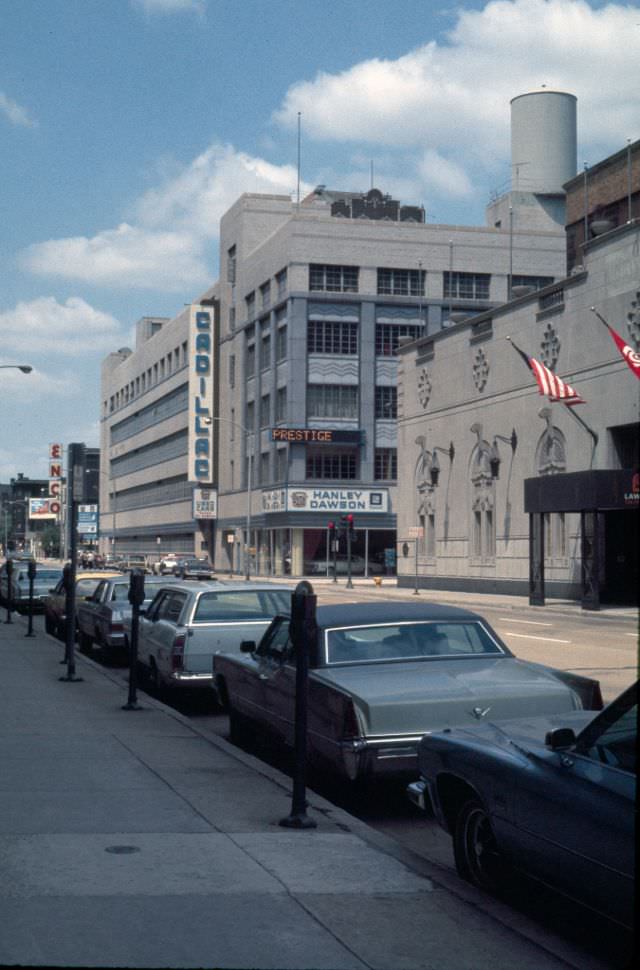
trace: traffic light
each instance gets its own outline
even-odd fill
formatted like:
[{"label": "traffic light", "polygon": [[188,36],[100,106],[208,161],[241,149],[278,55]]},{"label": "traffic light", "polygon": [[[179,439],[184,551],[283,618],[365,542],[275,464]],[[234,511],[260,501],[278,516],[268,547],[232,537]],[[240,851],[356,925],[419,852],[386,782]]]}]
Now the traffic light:
[{"label": "traffic light", "polygon": [[331,534],[334,534],[335,530],[335,522],[329,520],[328,525],[328,529]]},{"label": "traffic light", "polygon": [[346,527],[351,537],[353,538],[355,531],[355,523],[353,514],[350,513],[345,516],[346,523]]}]

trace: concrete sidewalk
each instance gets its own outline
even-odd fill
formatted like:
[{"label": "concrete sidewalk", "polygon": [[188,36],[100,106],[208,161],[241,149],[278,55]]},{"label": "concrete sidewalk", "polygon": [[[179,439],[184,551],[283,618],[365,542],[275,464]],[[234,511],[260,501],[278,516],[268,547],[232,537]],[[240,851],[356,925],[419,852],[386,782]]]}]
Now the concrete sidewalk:
[{"label": "concrete sidewalk", "polygon": [[551,951],[542,935],[527,937],[513,927],[519,918],[497,902],[489,914],[480,894],[310,792],[310,813],[319,825],[314,831],[290,831],[277,824],[290,810],[290,781],[278,772],[192,724],[186,718],[143,694],[141,711],[124,711],[127,696],[121,673],[105,670],[83,656],[77,656],[78,683],[60,682],[62,646],[41,631],[42,618],[36,618],[37,637],[26,638],[26,620],[15,616],[13,625],[6,625],[0,612],[0,715],[1,731],[0,818],[0,965],[280,968],[473,968],[540,970],[570,965],[585,967],[567,945]]}]

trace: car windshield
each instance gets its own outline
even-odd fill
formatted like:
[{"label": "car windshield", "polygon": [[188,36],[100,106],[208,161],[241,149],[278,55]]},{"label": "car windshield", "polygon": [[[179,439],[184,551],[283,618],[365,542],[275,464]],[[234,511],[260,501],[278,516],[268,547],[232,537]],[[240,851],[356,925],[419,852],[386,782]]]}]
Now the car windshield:
[{"label": "car windshield", "polygon": [[76,586],[76,595],[79,597],[89,597],[95,590],[100,580],[99,576],[98,578],[87,578],[78,580]]},{"label": "car windshield", "polygon": [[426,658],[454,658],[493,654],[504,655],[503,650],[479,622],[452,622],[412,622],[384,624],[327,630],[326,635],[326,663],[330,665],[419,659]]},{"label": "car windshield", "polygon": [[213,622],[218,621],[263,619],[290,610],[291,596],[289,590],[228,590],[224,591],[203,593],[199,598],[194,617],[194,622]]}]

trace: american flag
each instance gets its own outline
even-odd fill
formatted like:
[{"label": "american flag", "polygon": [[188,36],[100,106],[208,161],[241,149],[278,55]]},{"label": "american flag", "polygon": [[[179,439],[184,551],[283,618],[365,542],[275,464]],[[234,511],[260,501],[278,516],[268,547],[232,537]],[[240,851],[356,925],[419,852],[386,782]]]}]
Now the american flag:
[{"label": "american flag", "polygon": [[586,403],[573,387],[558,377],[546,366],[521,350],[511,341],[513,347],[521,356],[534,375],[541,395],[546,396],[552,401],[558,401],[571,406],[578,404]]}]

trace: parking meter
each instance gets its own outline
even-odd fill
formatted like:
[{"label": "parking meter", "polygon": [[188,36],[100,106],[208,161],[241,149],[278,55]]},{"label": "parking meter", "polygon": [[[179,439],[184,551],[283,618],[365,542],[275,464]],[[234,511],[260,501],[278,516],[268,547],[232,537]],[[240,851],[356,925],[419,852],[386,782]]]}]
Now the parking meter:
[{"label": "parking meter", "polygon": [[7,577],[7,617],[4,623],[11,624],[12,622],[11,613],[12,595],[13,597],[12,584],[13,560],[8,559],[5,565],[5,569]]},{"label": "parking meter", "polygon": [[36,562],[33,560],[29,560],[27,568],[27,573],[29,581],[29,594],[28,617],[28,629],[25,635],[27,637],[34,637],[35,635],[33,631],[33,599],[34,581],[36,576],[37,566]]},{"label": "parking meter", "polygon": [[63,587],[65,591],[65,656],[62,662],[67,664],[67,675],[58,679],[68,682],[78,682],[83,679],[76,676],[75,657],[76,611],[76,581],[75,558],[63,567]]},{"label": "parking meter", "polygon": [[128,599],[132,607],[131,632],[129,647],[129,683],[128,702],[123,706],[123,710],[139,710],[141,706],[137,705],[137,667],[139,620],[139,611],[145,599],[144,574],[139,568],[131,571],[128,595]]},{"label": "parking meter", "polygon": [[292,595],[290,634],[296,658],[296,682],[295,705],[293,789],[291,814],[278,822],[281,826],[290,828],[303,829],[315,828],[317,823],[306,814],[306,750],[307,716],[308,666],[310,648],[317,635],[316,614],[317,598],[310,583],[302,581],[296,587]]}]

